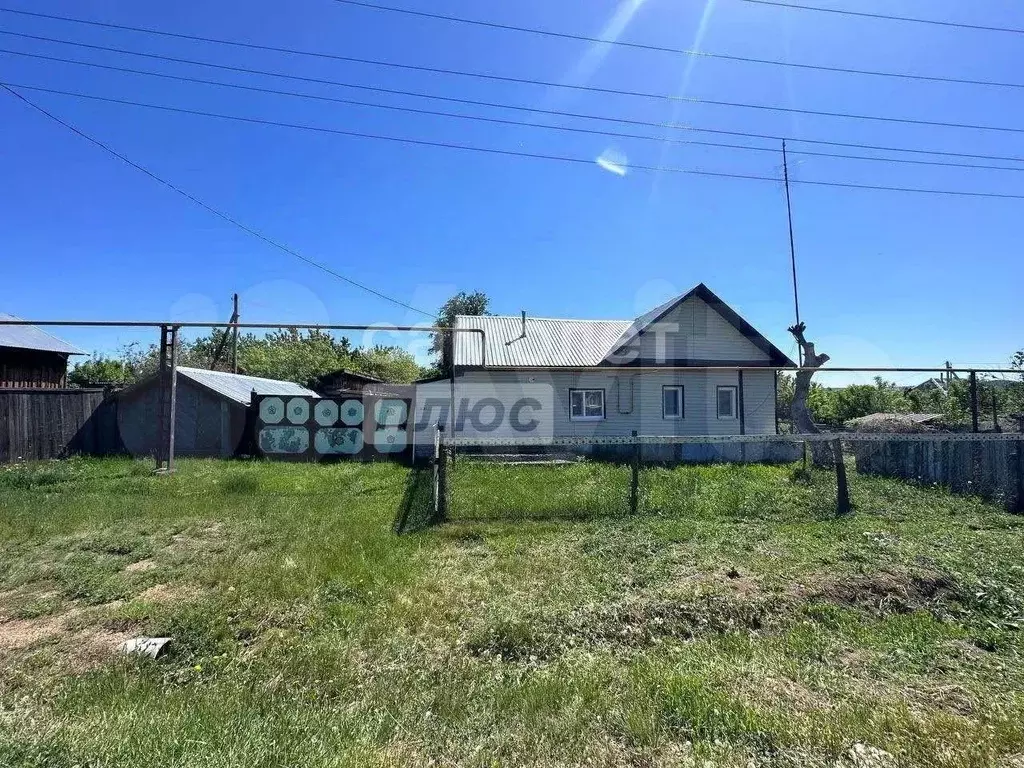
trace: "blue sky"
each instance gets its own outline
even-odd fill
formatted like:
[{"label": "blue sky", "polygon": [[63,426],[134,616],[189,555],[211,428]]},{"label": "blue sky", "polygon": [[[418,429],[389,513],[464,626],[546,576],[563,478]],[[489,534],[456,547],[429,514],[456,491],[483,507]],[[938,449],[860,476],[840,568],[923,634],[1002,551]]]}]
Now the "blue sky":
[{"label": "blue sky", "polygon": [[[4,81],[351,131],[585,158],[624,157],[625,176],[585,164],[486,155],[247,124],[25,91],[26,96],[177,185],[291,247],[404,302],[431,311],[456,290],[484,290],[498,313],[628,319],[702,280],[786,351],[794,349],[785,329],[793,317],[783,184],[633,170],[639,164],[780,177],[780,155],[428,117],[186,83],[0,54]],[[241,293],[244,321],[415,323],[425,319],[324,274],[229,226],[4,94],[0,94],[0,259],[0,309],[30,318],[226,320],[232,291]],[[279,46],[541,80],[781,106],[988,125],[1022,126],[1021,90],[855,76],[679,56],[473,27],[349,6],[328,0],[153,3],[7,0],[9,7]],[[1023,344],[1022,326],[1021,200],[959,198],[796,185],[793,194],[803,319],[835,365],[1003,364]],[[872,20],[752,5],[738,0],[592,0],[581,1],[391,0],[403,6],[574,33],[772,59],[991,80],[1024,81],[1024,37]],[[984,154],[1024,156],[1024,134],[916,126],[709,106],[413,72],[206,44],[0,13],[0,29],[293,74],[526,106],[791,137],[796,151],[800,137]],[[562,125],[594,125],[580,120],[468,107],[225,72],[1,35],[0,48],[295,91]],[[792,179],[1021,193],[1024,173],[875,163],[793,155]],[[1004,0],[968,5],[955,0],[864,1],[856,9],[1024,28],[1024,7]],[[60,334],[90,350],[108,351],[140,335],[122,331],[70,329]],[[631,127],[627,132],[664,136],[665,130]],[[676,132],[676,136],[715,141],[717,137]]]}]

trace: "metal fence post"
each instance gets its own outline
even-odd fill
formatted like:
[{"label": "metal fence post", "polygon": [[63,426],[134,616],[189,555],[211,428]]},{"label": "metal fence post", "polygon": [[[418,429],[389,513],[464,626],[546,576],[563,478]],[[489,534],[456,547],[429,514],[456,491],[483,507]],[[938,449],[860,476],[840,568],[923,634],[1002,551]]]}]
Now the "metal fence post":
[{"label": "metal fence post", "polygon": [[639,475],[641,448],[637,430],[632,430],[633,446],[633,451],[631,465],[630,509],[630,515],[636,515],[638,510],[639,480]]},{"label": "metal fence post", "polygon": [[176,418],[177,362],[177,336],[178,330],[177,326],[171,326],[169,374],[170,378],[169,391],[170,402],[169,406],[166,472],[170,473],[174,472],[175,448]]},{"label": "metal fence post", "polygon": [[972,430],[975,434],[979,432],[979,407],[978,400],[977,373],[971,370],[969,379],[971,411],[972,419]]},{"label": "metal fence post", "polygon": [[162,325],[160,329],[158,407],[158,433],[157,444],[154,450],[158,472],[173,473],[174,465],[177,370],[177,341],[178,325]]},{"label": "metal fence post", "polygon": [[837,486],[837,515],[845,515],[850,513],[851,509],[847,475],[843,456],[842,439],[837,439],[832,443],[834,456]]},{"label": "metal fence post", "polygon": [[448,477],[450,448],[444,445],[443,434],[444,427],[438,424],[437,440],[438,448],[436,469],[437,473],[437,502],[435,518],[435,522],[444,522],[448,519],[449,498]]},{"label": "metal fence post", "polygon": [[1024,438],[1017,442],[1016,470],[1017,476],[1017,500],[1015,508],[1016,512],[1020,513],[1024,513]]},{"label": "metal fence post", "polygon": [[440,503],[439,492],[440,438],[441,430],[444,428],[439,424],[435,426],[434,442],[433,465],[433,484],[432,491],[433,513],[433,517],[436,521],[439,516]]}]

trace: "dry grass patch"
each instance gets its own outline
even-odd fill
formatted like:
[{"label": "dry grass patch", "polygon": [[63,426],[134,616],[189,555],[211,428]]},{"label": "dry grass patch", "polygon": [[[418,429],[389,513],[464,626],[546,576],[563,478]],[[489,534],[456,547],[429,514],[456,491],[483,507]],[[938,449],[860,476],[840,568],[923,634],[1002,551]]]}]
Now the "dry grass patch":
[{"label": "dry grass patch", "polygon": [[17,651],[29,648],[41,642],[56,638],[66,633],[66,627],[68,620],[74,618],[74,611],[70,611],[64,614],[47,616],[29,619],[13,619],[0,623],[0,651]]},{"label": "dry grass patch", "polygon": [[138,595],[137,599],[147,602],[162,604],[183,602],[195,599],[201,594],[201,590],[191,585],[176,585],[161,583],[147,588]]}]

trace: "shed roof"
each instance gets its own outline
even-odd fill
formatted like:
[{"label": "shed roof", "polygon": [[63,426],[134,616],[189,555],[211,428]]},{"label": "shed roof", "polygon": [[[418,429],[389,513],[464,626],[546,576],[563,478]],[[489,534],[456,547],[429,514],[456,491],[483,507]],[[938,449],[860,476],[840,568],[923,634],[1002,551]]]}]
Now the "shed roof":
[{"label": "shed roof", "polygon": [[[177,366],[178,377],[186,379],[213,393],[231,401],[246,406],[250,404],[253,390],[259,395],[273,395],[319,397],[316,392],[293,382],[182,366]],[[131,397],[157,381],[157,374],[154,373],[136,384],[118,393],[119,397]]]},{"label": "shed roof", "polygon": [[254,390],[259,395],[277,395],[318,397],[316,392],[293,382],[188,367],[178,366],[178,374],[214,392],[243,405],[248,405],[251,400],[251,395]]},{"label": "shed roof", "polygon": [[[456,316],[456,329],[479,329],[484,331],[484,338],[474,333],[456,333],[454,362],[456,366],[481,366],[502,368],[557,367],[572,368],[614,364],[613,354],[629,344],[646,329],[692,296],[700,298],[768,356],[772,364],[782,366],[796,366],[790,359],[702,283],[632,320],[583,320],[526,318],[525,335],[522,316]],[[486,350],[480,349],[485,342]]]},{"label": "shed roof", "polygon": [[[27,325],[0,325],[0,347],[8,347],[53,352],[74,355],[88,354],[78,348],[35,326]],[[0,311],[0,320],[20,320],[21,318]]]}]

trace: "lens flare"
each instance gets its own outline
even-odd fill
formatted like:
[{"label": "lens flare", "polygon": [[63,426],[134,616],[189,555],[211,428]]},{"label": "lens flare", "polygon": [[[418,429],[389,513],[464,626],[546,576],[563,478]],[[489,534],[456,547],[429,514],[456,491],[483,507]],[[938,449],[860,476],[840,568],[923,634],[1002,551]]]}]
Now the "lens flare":
[{"label": "lens flare", "polygon": [[[689,48],[694,51],[700,51],[710,23],[711,18],[717,5],[717,0],[706,0],[705,4],[693,43]],[[689,89],[694,67],[699,57],[689,55],[686,59],[678,91],[678,96],[685,97]],[[674,102],[670,123],[674,124],[679,122],[684,101],[678,100]],[[668,150],[670,146],[668,141],[663,142],[658,165],[659,169],[664,167]],[[660,170],[655,175],[652,192],[656,189],[661,175]],[[673,129],[665,129],[665,138],[668,139]]]},{"label": "lens flare", "polygon": [[620,151],[612,148],[608,148],[601,153],[595,160],[596,164],[601,168],[615,175],[622,177],[626,176],[628,171],[628,161],[626,155]]},{"label": "lens flare", "polygon": [[579,84],[588,82],[603,62],[617,40],[629,25],[637,13],[647,0],[621,0],[615,12],[602,29],[598,37],[607,42],[592,43],[576,65],[561,79],[565,83]]}]

